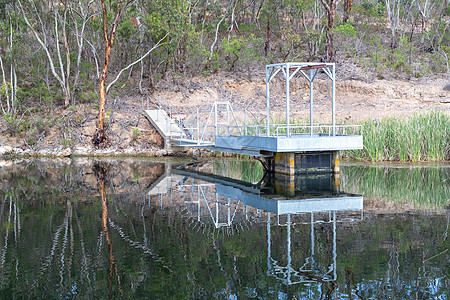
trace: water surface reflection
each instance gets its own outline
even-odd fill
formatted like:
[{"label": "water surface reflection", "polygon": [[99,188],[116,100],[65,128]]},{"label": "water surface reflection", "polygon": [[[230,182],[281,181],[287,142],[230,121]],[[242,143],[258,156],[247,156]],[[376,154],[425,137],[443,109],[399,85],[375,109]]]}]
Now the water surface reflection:
[{"label": "water surface reflection", "polygon": [[[364,172],[348,167],[340,178],[325,176],[268,179],[260,173],[250,175],[247,163],[233,162],[229,164],[221,162],[206,164],[196,170],[175,168],[176,164],[145,160],[109,160],[101,161],[79,160],[66,163],[28,161],[0,169],[0,297],[5,298],[23,297],[40,298],[243,298],[260,297],[265,298],[332,299],[367,298],[425,299],[430,298],[448,299],[448,213],[445,208],[432,210],[414,209],[389,211],[383,203],[390,203],[391,199],[380,199],[376,205],[383,208],[381,214],[373,207],[363,214],[363,197],[358,195],[357,180],[368,180]],[[442,180],[432,183],[438,189],[445,192]]]}]

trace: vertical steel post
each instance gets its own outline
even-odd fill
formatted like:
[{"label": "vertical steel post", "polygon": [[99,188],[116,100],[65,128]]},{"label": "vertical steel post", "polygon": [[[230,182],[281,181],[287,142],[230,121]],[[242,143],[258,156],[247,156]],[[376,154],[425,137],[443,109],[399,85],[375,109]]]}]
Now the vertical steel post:
[{"label": "vertical steel post", "polygon": [[229,106],[231,105],[227,102],[226,106],[227,104],[227,134],[229,137],[230,133],[230,129],[229,126],[230,128],[229,115]]},{"label": "vertical steel post", "polygon": [[200,211],[201,213],[200,206],[200,186],[197,186],[197,209],[198,216],[197,218],[199,222],[200,220]]},{"label": "vertical steel post", "polygon": [[333,272],[334,278],[332,279],[336,280],[337,278],[337,269],[336,271],[337,265],[336,266],[337,261],[337,253],[336,232],[336,211],[333,211]]},{"label": "vertical steel post", "polygon": [[286,78],[286,136],[289,137],[290,135],[290,122],[289,118],[290,112],[290,85],[289,83],[290,79],[289,68],[290,68],[289,64],[286,64],[286,70],[285,74]]},{"label": "vertical steel post", "polygon": [[159,121],[159,113],[161,109],[161,105],[159,101],[159,98],[158,101],[159,106],[157,110],[157,121]]},{"label": "vertical steel post", "polygon": [[310,69],[310,79],[309,77],[310,85],[310,136],[314,135],[313,134],[313,76],[314,70],[312,69]]},{"label": "vertical steel post", "polygon": [[290,214],[287,214],[287,272],[288,272],[287,276],[288,284],[292,283],[291,282],[291,229]]},{"label": "vertical steel post", "polygon": [[215,223],[216,228],[218,228],[218,222],[219,224],[218,219],[219,215],[218,206],[218,193],[216,189],[215,198],[215,214],[216,218]]},{"label": "vertical steel post", "polygon": [[310,228],[311,232],[311,257],[315,256],[314,255],[315,248],[314,237],[314,214],[315,213],[311,212],[311,230]]},{"label": "vertical steel post", "polygon": [[217,131],[217,105],[218,104],[214,103],[214,125],[215,135],[216,137],[218,132]]},{"label": "vertical steel post", "polygon": [[200,139],[199,132],[200,134],[199,121],[199,108],[197,108],[197,145],[201,144],[200,143]]},{"label": "vertical steel post", "polygon": [[335,110],[335,65],[333,62],[332,67],[332,135],[335,136],[336,134],[336,129]]},{"label": "vertical steel post", "polygon": [[166,133],[169,137],[170,136],[169,125],[169,116],[167,116],[166,121]]},{"label": "vertical steel post", "polygon": [[271,260],[270,262],[271,254],[271,236],[270,219],[270,212],[267,212],[267,263],[268,271],[270,271],[271,267]]},{"label": "vertical steel post", "polygon": [[244,134],[247,135],[247,111],[245,107],[244,110]]},{"label": "vertical steel post", "polygon": [[[268,68],[266,66],[266,136],[268,136],[270,135],[269,130],[270,120],[269,122],[270,106],[270,72]],[[258,125],[259,127],[259,124]]]},{"label": "vertical steel post", "polygon": [[231,208],[230,206],[231,202],[229,196],[228,198],[227,207],[228,205],[227,212],[227,225],[230,226],[231,224]]}]

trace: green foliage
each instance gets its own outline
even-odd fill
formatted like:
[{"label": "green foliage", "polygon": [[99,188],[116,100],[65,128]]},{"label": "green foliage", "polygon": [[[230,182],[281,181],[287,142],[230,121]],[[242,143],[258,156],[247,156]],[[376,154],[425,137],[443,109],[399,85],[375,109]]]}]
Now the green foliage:
[{"label": "green foliage", "polygon": [[364,149],[357,151],[348,151],[347,154],[352,158],[374,161],[398,161],[402,162],[411,161],[441,161],[450,159],[450,125],[450,116],[443,112],[437,111],[433,111],[422,114],[415,114],[408,118],[403,119],[395,118],[386,118],[374,121],[370,120],[362,122],[364,129],[363,136],[364,142]]},{"label": "green foliage", "polygon": [[344,22],[346,23],[342,23],[337,27],[333,30],[333,32],[342,34],[348,37],[355,37],[358,33],[353,25],[349,22]]},{"label": "green foliage", "polygon": [[450,186],[448,183],[449,178],[445,167],[432,166],[424,167],[417,166],[407,167],[373,166],[342,166],[342,172],[345,179],[345,189],[354,191],[362,194],[366,197],[381,199],[385,199],[397,203],[408,203],[415,204],[419,207],[435,208],[448,206],[448,201],[450,194]]},{"label": "green foliage", "polygon": [[262,39],[253,34],[247,37],[233,35],[230,39],[226,39],[222,42],[222,46],[221,50],[225,56],[224,64],[230,71],[236,68],[241,69],[247,69],[252,63],[256,62],[261,59],[261,55],[260,55],[258,50],[263,43]]},{"label": "green foliage", "polygon": [[[176,76],[205,75],[224,70],[249,73],[267,63],[285,61],[315,61],[324,57],[325,49],[326,16],[320,3],[314,0],[258,1],[234,1],[232,8],[227,1],[187,1],[183,0],[149,1],[140,0],[133,2],[121,16],[108,70],[113,75],[141,55],[167,34],[164,40],[165,45],[153,51],[143,62],[143,84],[153,85],[168,74]],[[332,31],[335,35],[336,61],[353,63],[380,76],[411,77],[447,72],[444,51],[449,56],[450,31],[446,19],[450,7],[442,1],[437,1],[429,14],[426,28],[422,31],[418,22],[412,20],[420,20],[416,5],[411,6],[411,11],[406,10],[411,1],[400,1],[400,23],[397,32],[398,47],[390,48],[390,34],[383,0],[364,0],[354,4],[349,22],[339,24],[343,13],[339,6],[336,12],[336,26]],[[50,70],[47,56],[24,21],[23,15],[11,0],[3,0],[0,21],[0,43],[4,65],[15,64],[20,90],[18,96],[21,105],[34,104],[48,106],[63,104],[62,90],[59,83]],[[85,13],[94,15],[87,21],[83,38],[84,42],[79,70],[76,69],[82,16],[77,14],[67,19],[67,35],[71,65],[69,81],[76,104],[98,100],[97,91],[96,67],[101,69],[104,58],[103,22],[100,7],[96,1],[87,9],[87,1],[80,1]],[[62,57],[63,63],[65,59],[61,27],[55,32],[53,11],[39,5],[34,8],[34,1],[24,1],[24,12],[42,39],[45,32],[51,56],[58,74],[66,67],[61,66],[53,40],[56,32],[60,34]],[[137,64],[130,73],[123,92],[134,92],[140,69]],[[108,28],[111,28],[117,0],[108,3]],[[212,56],[209,48],[215,39],[217,26],[224,16],[217,33],[217,42]],[[6,73],[6,85],[0,84],[0,94],[4,95],[10,80]],[[266,57],[265,40],[270,41],[270,48]],[[73,88],[75,75],[79,73],[78,85]],[[63,16],[64,5],[56,7]],[[111,97],[120,96],[116,91],[111,91]],[[78,27],[78,37],[72,26]],[[10,45],[11,23],[13,37]]]},{"label": "green foliage", "polygon": [[64,146],[65,147],[71,147],[69,146],[73,145],[73,141],[69,140],[71,139],[64,138],[60,138],[59,140],[60,144]]},{"label": "green foliage", "polygon": [[130,17],[129,19],[127,19],[121,23],[120,24],[117,29],[117,37],[119,40],[128,41],[134,36],[137,35],[137,31],[135,26],[134,23]]},{"label": "green foliage", "polygon": [[134,142],[138,140],[138,139],[141,135],[141,131],[137,127],[133,127],[132,129],[131,136],[131,141]]},{"label": "green foliage", "polygon": [[[383,1],[376,1],[364,0],[360,5],[361,10],[365,16],[370,17],[379,17],[383,16],[385,12],[385,8],[384,3]],[[359,8],[356,6],[355,4],[356,8]]]},{"label": "green foliage", "polygon": [[6,122],[6,126],[7,125],[6,131],[12,135],[18,135],[24,131],[30,128],[31,124],[29,120],[23,118],[23,116],[20,117],[16,115],[11,113],[3,114],[3,118]]}]

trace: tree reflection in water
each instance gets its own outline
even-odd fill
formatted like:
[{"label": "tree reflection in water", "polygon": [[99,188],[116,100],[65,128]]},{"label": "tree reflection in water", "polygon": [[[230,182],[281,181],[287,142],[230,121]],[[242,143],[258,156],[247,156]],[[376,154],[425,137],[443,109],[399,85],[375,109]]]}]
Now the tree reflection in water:
[{"label": "tree reflection in water", "polygon": [[[389,183],[380,181],[381,193],[370,198],[363,217],[358,211],[336,211],[336,222],[330,213],[314,213],[290,214],[289,227],[286,213],[257,206],[293,194],[277,196],[269,184],[259,185],[259,192],[251,184],[235,191],[237,199],[231,197],[229,184],[208,181],[182,174],[183,186],[175,180],[166,181],[173,193],[151,193],[150,189],[163,182],[160,177],[166,173],[164,164],[143,160],[99,162],[73,160],[70,165],[33,161],[0,169],[0,298],[121,298],[242,298],[287,298],[332,299],[365,298],[418,299],[445,298],[449,291],[448,273],[449,245],[447,234],[450,215],[443,205],[428,211],[405,198],[392,209],[387,196]],[[368,172],[360,168],[344,167],[340,190],[351,184],[353,192],[358,193],[358,185],[368,190],[371,196],[377,191],[374,181],[389,180],[377,172]],[[426,176],[427,184],[439,191],[439,204],[449,195],[443,179],[449,171],[434,169],[419,171]],[[395,179],[395,193],[400,195],[399,186],[414,187],[408,180],[415,181],[417,171],[406,172],[388,169],[388,176]],[[303,187],[311,185],[307,178],[294,184],[299,187],[294,194],[307,194]],[[292,284],[285,284],[283,272],[289,265],[297,277],[291,276]],[[232,162],[249,176],[248,167]],[[405,191],[406,195],[419,195],[420,191]],[[329,179],[324,179],[317,186],[325,187]],[[276,187],[291,186],[291,181]],[[258,197],[271,198],[266,202]],[[198,186],[187,186],[191,181]],[[228,169],[225,161],[221,168]]]},{"label": "tree reflection in water", "polygon": [[125,296],[121,286],[121,282],[119,273],[115,259],[113,250],[113,246],[111,240],[108,228],[108,212],[106,192],[105,185],[106,172],[105,167],[98,163],[93,166],[93,171],[97,179],[97,183],[102,205],[102,228],[105,235],[106,241],[108,247],[109,253],[109,261],[110,269],[108,278],[109,294],[109,299],[112,299],[113,295],[112,287],[112,283],[113,271],[116,276],[119,290],[121,296]]}]

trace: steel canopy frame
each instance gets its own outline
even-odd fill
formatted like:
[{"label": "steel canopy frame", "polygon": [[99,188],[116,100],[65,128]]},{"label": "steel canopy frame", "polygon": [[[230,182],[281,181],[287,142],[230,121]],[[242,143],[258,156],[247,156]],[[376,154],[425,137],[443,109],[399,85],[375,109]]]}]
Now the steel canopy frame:
[{"label": "steel canopy frame", "polygon": [[310,136],[313,136],[313,82],[319,70],[322,70],[332,82],[332,135],[336,136],[335,105],[335,63],[318,63],[296,62],[289,62],[287,63],[282,63],[266,65],[266,133],[268,137],[270,134],[270,82],[278,73],[282,73],[286,81],[286,135],[287,137],[291,136],[290,129],[290,80],[299,73],[309,81],[310,85]]}]

